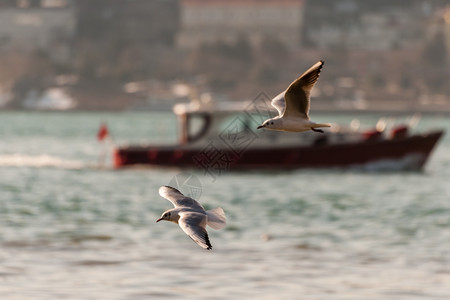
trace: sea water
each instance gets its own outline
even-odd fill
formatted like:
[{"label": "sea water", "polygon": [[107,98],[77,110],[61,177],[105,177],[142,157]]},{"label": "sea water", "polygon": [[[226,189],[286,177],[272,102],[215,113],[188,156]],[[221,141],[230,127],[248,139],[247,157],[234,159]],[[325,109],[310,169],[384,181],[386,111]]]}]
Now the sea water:
[{"label": "sea water", "polygon": [[[1,112],[0,121],[0,299],[381,299],[450,299],[450,137],[444,136],[433,153],[423,172],[389,172],[375,173],[344,170],[309,170],[265,172],[223,172],[215,178],[202,171],[153,168],[136,168],[117,170],[111,168],[111,144],[172,143],[176,141],[176,119],[169,113],[126,112],[122,113],[45,113]],[[188,176],[196,179],[196,194],[207,209],[221,206],[227,214],[228,226],[222,231],[209,230],[213,251],[206,251],[193,242],[173,223],[154,221],[172,204],[158,195],[158,187]],[[348,123],[358,117],[363,125],[374,126],[380,115],[351,113],[336,115],[313,115],[316,121]],[[450,130],[450,120],[444,116],[432,115],[423,117],[415,131],[435,128]],[[96,133],[102,121],[108,125],[112,141],[97,142]]]}]

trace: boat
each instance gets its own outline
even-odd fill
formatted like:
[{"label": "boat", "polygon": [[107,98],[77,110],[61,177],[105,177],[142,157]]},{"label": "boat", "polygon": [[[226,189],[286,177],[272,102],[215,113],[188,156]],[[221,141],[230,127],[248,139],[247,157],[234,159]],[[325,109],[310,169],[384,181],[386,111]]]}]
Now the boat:
[{"label": "boat", "polygon": [[236,103],[219,103],[207,105],[200,103],[175,104],[173,111],[177,116],[179,128],[179,143],[168,145],[120,145],[113,149],[113,161],[116,168],[135,166],[148,166],[202,169],[213,177],[229,170],[290,170],[304,168],[347,168],[367,170],[408,171],[422,170],[439,140],[445,132],[439,129],[413,134],[413,128],[408,124],[401,124],[388,128],[377,123],[376,128],[363,130],[358,126],[346,126],[334,124],[329,131],[323,133],[309,132],[293,133],[256,129],[257,125],[274,114],[267,101],[262,105],[253,103],[243,105]]}]

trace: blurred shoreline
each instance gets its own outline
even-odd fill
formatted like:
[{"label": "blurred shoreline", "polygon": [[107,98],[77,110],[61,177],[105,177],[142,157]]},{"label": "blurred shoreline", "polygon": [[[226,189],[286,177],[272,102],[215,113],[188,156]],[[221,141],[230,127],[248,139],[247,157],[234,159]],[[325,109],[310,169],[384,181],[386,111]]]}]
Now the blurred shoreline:
[{"label": "blurred shoreline", "polygon": [[[417,113],[430,115],[437,114],[450,114],[450,105],[444,104],[424,104],[398,101],[394,103],[387,101],[373,101],[369,103],[365,102],[363,104],[351,100],[329,101],[312,100],[310,114],[320,113],[323,114],[349,114],[347,113],[367,114],[409,115]],[[153,113],[157,112],[168,113],[173,113],[172,108],[172,104],[177,102],[171,102],[167,104],[147,105],[143,105],[136,101],[124,101],[115,105],[108,106],[91,104],[87,105],[81,104],[69,109],[56,109],[49,107],[45,107],[32,109],[26,108],[4,108],[0,109],[0,113],[9,112],[62,112],[66,113],[77,112],[146,112]]]},{"label": "blurred shoreline", "polygon": [[312,97],[312,111],[392,111],[450,112],[450,87],[447,82],[450,75],[450,6],[447,1],[382,1],[375,4],[371,1],[346,1],[342,3],[328,0],[312,1],[291,0],[287,1],[240,1],[200,0],[132,1],[116,0],[88,1],[66,0],[50,1],[31,0],[7,1],[0,5],[1,25],[0,41],[0,109],[55,110],[117,110],[171,108],[171,99],[184,100],[209,92],[213,100],[250,100],[261,92],[266,92],[270,99],[284,89],[316,61],[325,60],[325,66]]}]

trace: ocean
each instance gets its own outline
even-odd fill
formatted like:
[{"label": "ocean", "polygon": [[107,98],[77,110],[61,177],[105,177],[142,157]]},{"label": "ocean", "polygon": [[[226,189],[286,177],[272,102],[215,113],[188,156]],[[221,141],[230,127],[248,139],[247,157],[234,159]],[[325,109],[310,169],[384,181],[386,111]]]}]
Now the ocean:
[{"label": "ocean", "polygon": [[[309,170],[266,172],[225,172],[213,180],[201,171],[152,168],[135,168],[116,170],[111,167],[111,143],[98,143],[96,136],[100,123],[107,122],[114,144],[154,142],[159,144],[176,142],[176,118],[169,113],[133,112],[112,113],[84,112],[0,112],[0,299],[281,299],[450,299],[450,137],[446,134],[434,151],[423,172],[372,172],[341,170]],[[208,229],[213,250],[207,252],[190,240],[177,225],[167,222],[154,223],[164,210],[171,208],[171,203],[157,195],[159,187],[190,176],[198,181],[195,192],[206,208],[222,207],[227,215],[228,227],[219,231]],[[347,123],[357,117],[363,125],[374,126],[380,115],[354,113],[344,114],[314,114],[314,120]],[[443,128],[450,133],[450,118],[437,114],[423,116],[416,130]]]}]

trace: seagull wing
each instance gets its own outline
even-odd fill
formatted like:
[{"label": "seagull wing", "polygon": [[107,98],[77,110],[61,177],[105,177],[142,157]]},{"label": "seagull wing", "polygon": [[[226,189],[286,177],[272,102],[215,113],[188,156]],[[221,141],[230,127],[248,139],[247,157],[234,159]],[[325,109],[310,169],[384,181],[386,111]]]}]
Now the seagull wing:
[{"label": "seagull wing", "polygon": [[178,190],[172,187],[168,186],[162,186],[159,190],[159,194],[163,197],[170,201],[176,207],[188,207],[192,210],[196,210],[204,211],[203,207],[200,203],[193,199],[184,195]]},{"label": "seagull wing", "polygon": [[320,73],[324,63],[322,60],[320,60],[293,82],[289,86],[285,93],[286,108],[283,116],[288,115],[300,115],[309,120],[308,114],[310,106],[310,93],[315,84],[318,79]]},{"label": "seagull wing", "polygon": [[285,108],[285,95],[286,91],[284,91],[278,95],[274,98],[272,99],[271,104],[274,108],[276,108],[279,113],[280,116],[284,114]]},{"label": "seagull wing", "polygon": [[182,230],[193,240],[199,245],[203,248],[210,250],[212,246],[209,240],[208,234],[206,230],[207,218],[206,214],[195,212],[179,212],[180,218],[178,223]]}]

